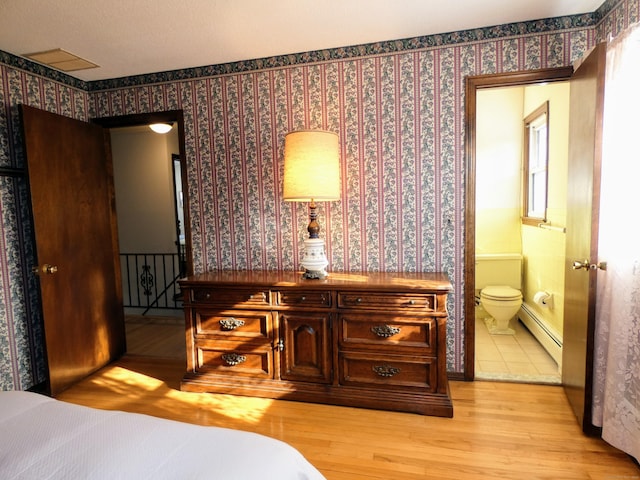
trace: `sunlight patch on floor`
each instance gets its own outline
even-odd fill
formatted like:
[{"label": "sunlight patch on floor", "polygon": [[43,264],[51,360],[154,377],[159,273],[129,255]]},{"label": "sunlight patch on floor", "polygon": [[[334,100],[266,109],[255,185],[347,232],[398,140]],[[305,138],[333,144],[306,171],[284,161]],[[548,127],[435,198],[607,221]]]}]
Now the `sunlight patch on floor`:
[{"label": "sunlight patch on floor", "polygon": [[161,407],[174,412],[178,418],[182,416],[181,411],[188,411],[189,421],[199,421],[213,413],[244,422],[254,424],[260,422],[274,402],[270,399],[218,394],[185,392],[169,387],[166,383],[151,376],[119,366],[112,366],[99,378],[93,379],[92,383],[109,389],[119,394],[118,404],[109,403],[109,408],[123,408],[123,404],[139,403],[153,401],[156,407]]}]

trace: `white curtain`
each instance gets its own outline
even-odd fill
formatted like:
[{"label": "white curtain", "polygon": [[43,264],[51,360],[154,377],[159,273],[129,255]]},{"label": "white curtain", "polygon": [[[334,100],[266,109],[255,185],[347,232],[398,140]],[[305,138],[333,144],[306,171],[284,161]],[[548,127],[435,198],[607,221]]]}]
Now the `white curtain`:
[{"label": "white curtain", "polygon": [[602,428],[602,436],[604,440],[640,460],[640,147],[640,25],[635,24],[609,43],[607,50],[604,110],[599,246],[599,261],[607,261],[607,271],[598,271],[598,281],[596,317],[594,401],[593,412],[594,423]]}]

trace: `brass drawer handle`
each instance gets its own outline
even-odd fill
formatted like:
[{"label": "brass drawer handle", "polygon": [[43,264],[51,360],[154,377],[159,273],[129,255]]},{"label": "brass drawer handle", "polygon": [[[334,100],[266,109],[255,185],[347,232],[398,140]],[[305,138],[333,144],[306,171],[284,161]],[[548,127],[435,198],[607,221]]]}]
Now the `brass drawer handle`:
[{"label": "brass drawer handle", "polygon": [[246,361],[246,356],[234,353],[226,353],[221,355],[222,360],[229,366],[233,366],[237,365]]},{"label": "brass drawer handle", "polygon": [[358,304],[362,303],[363,299],[361,297],[357,297],[355,301]]},{"label": "brass drawer handle", "polygon": [[381,326],[375,326],[371,327],[371,331],[376,335],[383,338],[388,338],[401,332],[401,328],[388,325],[383,325]]},{"label": "brass drawer handle", "polygon": [[372,368],[375,373],[379,376],[384,377],[392,377],[400,373],[400,369],[389,365],[381,365],[377,366],[373,366]]},{"label": "brass drawer handle", "polygon": [[243,320],[232,317],[228,317],[220,320],[219,323],[222,329],[226,331],[230,331],[245,325],[245,323]]}]

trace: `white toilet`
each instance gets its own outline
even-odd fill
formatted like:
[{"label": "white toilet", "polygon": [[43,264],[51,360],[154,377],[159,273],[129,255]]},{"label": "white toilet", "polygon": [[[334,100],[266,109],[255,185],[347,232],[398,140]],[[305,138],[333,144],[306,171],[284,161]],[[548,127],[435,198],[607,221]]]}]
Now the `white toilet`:
[{"label": "white toilet", "polygon": [[518,254],[477,254],[475,266],[475,288],[480,291],[480,304],[491,317],[484,320],[491,334],[515,334],[514,330],[509,327],[510,322],[522,305],[522,256]]}]

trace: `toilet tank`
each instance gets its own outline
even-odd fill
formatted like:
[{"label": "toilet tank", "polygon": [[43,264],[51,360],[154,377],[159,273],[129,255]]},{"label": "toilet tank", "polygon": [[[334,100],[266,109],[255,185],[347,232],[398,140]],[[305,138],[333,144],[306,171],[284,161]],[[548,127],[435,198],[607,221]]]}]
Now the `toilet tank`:
[{"label": "toilet tank", "polygon": [[509,286],[521,291],[522,283],[522,255],[514,253],[511,254],[476,254],[475,259],[475,289],[480,290],[485,287],[492,285]]}]

